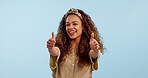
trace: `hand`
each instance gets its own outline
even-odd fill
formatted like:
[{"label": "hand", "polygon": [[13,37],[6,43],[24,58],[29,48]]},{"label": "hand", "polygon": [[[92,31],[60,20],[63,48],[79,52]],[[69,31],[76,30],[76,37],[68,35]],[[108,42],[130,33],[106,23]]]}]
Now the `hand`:
[{"label": "hand", "polygon": [[89,42],[91,50],[94,50],[95,52],[99,52],[98,51],[100,47],[97,41],[96,40],[95,38],[94,40],[94,33],[91,34],[90,43]]},{"label": "hand", "polygon": [[50,38],[47,42],[47,48],[51,49],[55,46],[56,40],[54,37],[54,32],[52,32],[52,38]]}]

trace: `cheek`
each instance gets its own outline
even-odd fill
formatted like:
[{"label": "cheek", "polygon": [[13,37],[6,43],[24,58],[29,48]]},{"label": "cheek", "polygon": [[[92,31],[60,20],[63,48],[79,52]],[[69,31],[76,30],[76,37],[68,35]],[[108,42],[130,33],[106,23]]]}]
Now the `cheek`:
[{"label": "cheek", "polygon": [[82,26],[80,26],[76,28],[80,33],[83,29]]},{"label": "cheek", "polygon": [[67,29],[67,26],[65,28],[67,32],[68,27]]},{"label": "cheek", "polygon": [[68,28],[66,26],[66,32],[68,32]]}]

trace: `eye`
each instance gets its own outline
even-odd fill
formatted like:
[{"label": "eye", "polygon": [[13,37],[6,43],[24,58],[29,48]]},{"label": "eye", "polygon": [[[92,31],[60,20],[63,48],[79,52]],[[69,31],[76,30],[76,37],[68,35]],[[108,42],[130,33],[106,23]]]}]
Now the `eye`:
[{"label": "eye", "polygon": [[66,26],[70,26],[70,24],[66,24]]},{"label": "eye", "polygon": [[79,25],[76,23],[72,24],[75,25]]}]

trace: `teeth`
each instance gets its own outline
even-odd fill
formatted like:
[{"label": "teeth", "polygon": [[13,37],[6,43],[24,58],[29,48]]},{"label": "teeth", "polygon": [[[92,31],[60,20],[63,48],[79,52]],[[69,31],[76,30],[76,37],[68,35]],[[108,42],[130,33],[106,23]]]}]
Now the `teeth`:
[{"label": "teeth", "polygon": [[77,31],[72,30],[68,30],[68,33],[73,34]]},{"label": "teeth", "polygon": [[68,32],[71,33],[75,33],[75,31],[70,31],[72,32]]}]

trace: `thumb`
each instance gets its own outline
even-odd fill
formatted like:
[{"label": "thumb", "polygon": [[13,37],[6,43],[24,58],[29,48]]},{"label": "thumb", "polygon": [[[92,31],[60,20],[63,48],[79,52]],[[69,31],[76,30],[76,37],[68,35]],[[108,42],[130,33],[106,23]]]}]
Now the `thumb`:
[{"label": "thumb", "polygon": [[91,34],[91,40],[90,38],[91,42],[94,38],[94,33]]},{"label": "thumb", "polygon": [[52,38],[54,38],[54,32],[52,32]]}]

